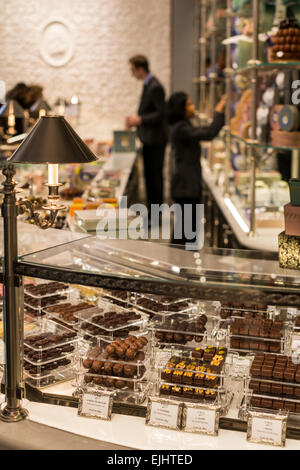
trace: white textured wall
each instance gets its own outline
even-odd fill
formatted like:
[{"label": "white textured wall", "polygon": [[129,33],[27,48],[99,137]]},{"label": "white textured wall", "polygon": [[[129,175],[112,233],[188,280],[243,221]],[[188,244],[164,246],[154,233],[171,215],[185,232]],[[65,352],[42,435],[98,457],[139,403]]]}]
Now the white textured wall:
[{"label": "white textured wall", "polygon": [[[8,0],[0,0],[0,76],[7,84],[7,88],[11,88],[17,82],[38,83],[44,86],[44,96],[52,104],[59,95],[68,97],[78,93],[83,104],[81,124],[78,130],[82,137],[110,138],[112,130],[123,127],[123,116],[136,111],[142,85],[129,75],[128,58],[137,53],[142,53],[148,56],[153,73],[157,75],[169,93],[170,75],[170,0]],[[72,28],[75,44],[75,52],[71,61],[61,68],[55,68],[46,64],[41,57],[39,50],[42,26],[46,21],[58,17],[65,19]]]}]

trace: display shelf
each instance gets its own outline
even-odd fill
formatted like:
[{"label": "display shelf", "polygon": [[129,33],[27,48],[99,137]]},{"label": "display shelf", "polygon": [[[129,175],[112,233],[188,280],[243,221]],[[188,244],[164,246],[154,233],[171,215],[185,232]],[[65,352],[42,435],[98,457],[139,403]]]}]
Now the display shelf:
[{"label": "display shelf", "polygon": [[300,70],[300,61],[280,61],[276,62],[259,62],[256,64],[252,65],[248,65],[245,67],[237,68],[233,69],[235,74],[247,74],[253,70],[254,69],[261,71],[268,72],[272,72],[277,69],[284,70],[289,70],[291,69],[296,70]]},{"label": "display shelf", "polygon": [[276,151],[281,151],[279,150],[285,151],[300,150],[300,146],[296,147],[286,146],[275,146],[269,143],[259,142],[260,141],[252,142],[250,141],[252,140],[248,140],[236,135],[237,134],[230,134],[231,138],[238,141],[243,144],[245,145],[252,146],[258,148],[268,149]]}]

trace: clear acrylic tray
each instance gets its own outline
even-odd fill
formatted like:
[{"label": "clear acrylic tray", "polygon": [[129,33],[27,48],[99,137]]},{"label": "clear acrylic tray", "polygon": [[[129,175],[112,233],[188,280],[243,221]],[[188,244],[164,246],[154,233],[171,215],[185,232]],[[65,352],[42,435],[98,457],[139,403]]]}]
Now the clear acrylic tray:
[{"label": "clear acrylic tray", "polygon": [[213,402],[219,402],[225,391],[225,362],[227,353],[227,349],[210,346],[203,350],[198,348],[193,351],[198,357],[194,357],[192,352],[189,357],[183,356],[171,356],[164,365],[158,367],[158,374],[157,389],[160,395],[165,395],[190,400],[203,400]]},{"label": "clear acrylic tray", "polygon": [[79,340],[76,332],[53,321],[46,318],[42,318],[36,321],[34,330],[27,333],[24,338],[24,347],[36,352],[43,353],[57,347],[61,347],[75,343]]},{"label": "clear acrylic tray", "polygon": [[135,303],[137,309],[141,311],[145,312],[153,316],[154,315],[160,314],[165,316],[170,315],[177,313],[177,314],[190,313],[196,313],[198,310],[197,304],[189,301],[176,302],[168,305],[163,304],[152,300],[143,296],[137,296]]},{"label": "clear acrylic tray", "polygon": [[[32,387],[40,389],[61,382],[70,380],[74,378],[76,374],[76,361],[74,355],[61,359],[57,362],[57,366],[55,369],[47,370],[46,366],[37,366],[36,372],[25,370],[24,373],[24,378],[27,384],[28,384]],[[63,364],[62,361],[67,361],[71,361],[67,364]],[[37,371],[40,370],[40,373]]]},{"label": "clear acrylic tray", "polygon": [[143,335],[138,338],[132,336],[123,341],[119,339],[112,341],[108,339],[101,339],[97,346],[93,346],[85,355],[80,358],[80,364],[78,378],[79,382],[78,387],[82,384],[92,384],[111,389],[126,389],[135,391],[139,390],[140,383],[144,382],[147,378],[151,368],[151,363],[150,344],[146,336],[148,335]]},{"label": "clear acrylic tray", "polygon": [[81,311],[88,309],[94,308],[94,304],[90,304],[87,302],[81,301],[83,302],[71,302],[61,303],[45,308],[43,311],[48,317],[54,320],[58,320],[69,326],[73,327],[75,325],[79,323],[79,318],[73,314]]},{"label": "clear acrylic tray", "polygon": [[[75,313],[74,316],[77,317],[80,322],[82,330],[86,326],[90,325],[94,327],[95,333],[105,335],[115,333],[125,329],[133,330],[135,326],[140,329],[145,327],[147,320],[146,316],[132,308],[123,308],[101,300],[98,304],[98,306],[92,309],[84,310]],[[92,328],[89,329],[92,333]]]},{"label": "clear acrylic tray", "polygon": [[56,293],[49,296],[47,296],[39,298],[30,296],[25,293],[24,294],[24,305],[40,313],[44,309],[52,305],[56,305],[56,304],[64,302],[69,299],[69,292],[68,290],[61,293]]},{"label": "clear acrylic tray", "polygon": [[49,282],[39,280],[31,284],[25,284],[24,289],[24,293],[29,296],[35,299],[41,299],[49,297],[56,294],[61,293],[68,292],[69,288],[68,284],[63,283],[55,281],[47,281]]}]

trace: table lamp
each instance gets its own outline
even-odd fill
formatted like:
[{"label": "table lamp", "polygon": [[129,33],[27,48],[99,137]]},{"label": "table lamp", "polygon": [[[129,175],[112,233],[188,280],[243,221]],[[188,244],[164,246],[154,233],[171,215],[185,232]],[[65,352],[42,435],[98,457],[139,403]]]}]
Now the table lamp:
[{"label": "table lamp", "polygon": [[[63,208],[58,202],[59,196],[58,165],[72,163],[86,163],[98,160],[95,156],[68,123],[62,116],[44,116],[37,123],[9,160],[9,164],[2,171],[5,177],[1,191],[4,195],[2,206],[2,211],[4,234],[3,281],[3,307],[5,330],[4,338],[6,363],[5,368],[5,407],[0,409],[0,419],[7,422],[17,422],[27,417],[28,413],[21,405],[21,400],[24,395],[23,386],[23,324],[24,320],[18,296],[22,293],[23,283],[22,278],[14,273],[14,264],[17,260],[18,255],[17,246],[17,216],[28,211],[38,226],[44,229],[52,226],[59,210]],[[48,164],[48,204],[42,208],[47,211],[46,215],[42,215],[35,204],[26,199],[16,199],[16,194],[20,191],[16,187],[17,183],[13,179],[16,172],[14,164],[18,163],[43,164]]]}]

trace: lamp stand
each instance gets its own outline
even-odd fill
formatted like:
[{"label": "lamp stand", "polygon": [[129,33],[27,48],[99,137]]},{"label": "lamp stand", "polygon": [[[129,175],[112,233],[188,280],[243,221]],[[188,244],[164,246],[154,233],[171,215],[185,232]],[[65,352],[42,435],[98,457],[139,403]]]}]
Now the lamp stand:
[{"label": "lamp stand", "polygon": [[54,223],[58,211],[65,207],[57,205],[59,183],[55,185],[49,185],[49,204],[43,208],[49,212],[44,217],[40,215],[35,204],[25,199],[16,200],[16,194],[21,191],[16,188],[17,183],[13,179],[16,172],[13,164],[8,164],[2,171],[5,178],[1,192],[4,196],[2,207],[4,238],[3,283],[4,338],[6,355],[5,364],[5,392],[6,404],[4,408],[0,409],[0,420],[8,422],[15,422],[23,420],[28,416],[28,412],[21,405],[21,400],[24,396],[23,377],[23,349],[24,337],[23,333],[24,317],[24,312],[20,294],[23,284],[22,277],[14,274],[14,265],[17,260],[18,254],[17,231],[17,216],[28,210],[38,226],[43,229],[51,227]]},{"label": "lamp stand", "polygon": [[4,200],[2,206],[2,210],[4,237],[3,282],[3,291],[4,333],[4,339],[6,356],[5,359],[5,391],[6,403],[5,407],[0,410],[0,420],[8,422],[15,422],[20,421],[26,418],[28,413],[21,405],[21,400],[23,396],[22,378],[23,370],[23,309],[20,313],[20,306],[17,300],[17,288],[22,285],[22,279],[14,274],[14,264],[17,259],[18,252],[17,245],[17,206],[16,195],[19,191],[16,188],[16,183],[13,178],[16,172],[14,166],[11,164],[3,169],[3,173],[6,179],[3,184],[3,188],[1,192],[4,194]]}]

